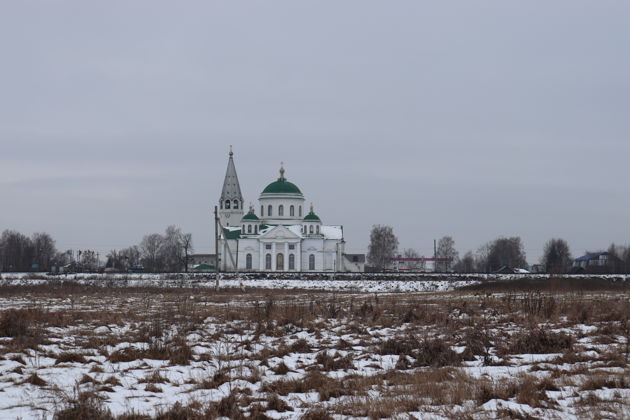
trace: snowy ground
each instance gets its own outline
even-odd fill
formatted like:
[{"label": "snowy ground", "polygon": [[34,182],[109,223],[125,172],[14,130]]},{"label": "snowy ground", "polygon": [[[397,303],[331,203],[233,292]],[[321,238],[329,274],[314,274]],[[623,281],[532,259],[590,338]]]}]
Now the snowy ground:
[{"label": "snowy ground", "polygon": [[[0,287],[0,418],[52,418],[55,413],[88,418],[109,418],[133,413],[151,416],[167,413],[181,417],[281,419],[464,418],[630,418],[630,373],[627,363],[630,352],[630,295],[622,292],[581,293],[577,294],[428,292],[403,285],[396,294],[387,286],[357,291],[349,284],[330,291],[311,291],[301,283],[295,291],[291,283],[244,284],[245,291],[207,288],[107,288],[73,284],[36,285],[33,279],[28,286]],[[240,286],[239,279],[223,286]]]},{"label": "snowy ground", "polygon": [[[332,280],[260,279],[252,280],[240,279],[220,279],[218,288],[229,289],[237,288],[254,289],[287,289],[341,291],[358,291],[379,293],[446,291],[477,283],[473,280],[432,280],[428,281],[404,280],[393,281],[389,280]],[[18,279],[0,279],[0,285],[9,286],[42,285],[59,283],[65,281],[83,285],[111,287],[149,287],[172,288],[193,287],[214,288],[217,280],[211,279],[196,279],[168,280],[156,278],[106,279],[37,279],[22,278]]]}]

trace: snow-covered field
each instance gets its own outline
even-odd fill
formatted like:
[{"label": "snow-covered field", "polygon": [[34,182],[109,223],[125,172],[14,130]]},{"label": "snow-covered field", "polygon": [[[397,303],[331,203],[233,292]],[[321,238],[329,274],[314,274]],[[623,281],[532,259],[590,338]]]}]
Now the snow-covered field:
[{"label": "snow-covered field", "polygon": [[[415,292],[442,291],[450,290],[477,283],[473,280],[433,280],[429,281],[401,280],[396,281],[386,280],[333,280],[261,279],[252,280],[242,279],[222,279],[218,282],[219,288],[228,289],[238,288],[243,289],[281,289],[304,290],[349,291],[358,291],[378,293]],[[192,287],[215,288],[217,282],[213,279],[196,279],[168,280],[156,278],[108,279],[35,279],[22,278],[18,279],[0,279],[0,285],[8,286],[43,285],[65,282],[70,282],[83,285],[111,287],[146,287],[173,288]]]},{"label": "snow-covered field", "polygon": [[[400,282],[397,294],[387,285],[362,288],[350,283],[320,291],[275,281],[222,280],[223,289],[216,291],[210,287],[126,288],[91,287],[86,279],[64,284],[22,278],[3,282],[29,281],[26,285],[0,287],[0,418],[121,418],[132,413],[167,418],[299,419],[452,418],[630,418],[630,371],[627,364],[630,351],[630,296],[624,292],[578,293],[499,293],[428,292]],[[450,289],[448,283],[433,290]]]}]

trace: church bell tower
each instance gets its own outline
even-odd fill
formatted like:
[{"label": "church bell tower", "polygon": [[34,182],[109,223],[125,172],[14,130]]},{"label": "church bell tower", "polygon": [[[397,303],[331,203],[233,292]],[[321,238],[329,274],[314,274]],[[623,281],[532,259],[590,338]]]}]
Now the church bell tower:
[{"label": "church bell tower", "polygon": [[239,226],[244,213],[243,208],[244,203],[234,163],[233,156],[232,146],[230,146],[229,159],[219,204],[219,218],[222,226]]}]

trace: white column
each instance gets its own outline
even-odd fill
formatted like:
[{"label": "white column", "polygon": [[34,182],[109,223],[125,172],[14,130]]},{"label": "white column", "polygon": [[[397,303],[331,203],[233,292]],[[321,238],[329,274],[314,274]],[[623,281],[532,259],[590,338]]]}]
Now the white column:
[{"label": "white column", "polygon": [[289,253],[288,242],[285,242],[284,247],[284,257],[283,262],[284,260],[284,269],[287,270],[288,270],[288,255]]},{"label": "white column", "polygon": [[296,270],[298,271],[302,271],[301,260],[301,239],[300,241],[296,243]]},{"label": "white column", "polygon": [[260,240],[259,243],[259,270],[261,271],[265,268],[264,263],[264,245]]},{"label": "white column", "polygon": [[272,270],[275,271],[276,271],[277,267],[276,266],[277,259],[276,258],[276,242],[272,243],[272,254],[271,252],[272,260]]}]

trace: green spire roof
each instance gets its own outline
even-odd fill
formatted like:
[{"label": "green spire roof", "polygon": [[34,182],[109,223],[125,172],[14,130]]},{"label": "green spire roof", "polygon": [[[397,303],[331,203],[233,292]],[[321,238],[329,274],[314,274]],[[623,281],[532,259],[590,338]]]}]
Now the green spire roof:
[{"label": "green spire roof", "polygon": [[304,217],[304,221],[321,221],[320,219],[315,213],[311,212]]},{"label": "green spire roof", "polygon": [[257,221],[260,219],[255,215],[253,206],[250,205],[250,209],[248,213],[243,216],[241,220],[250,220]]},{"label": "green spire roof", "polygon": [[313,205],[311,202],[310,211],[303,219],[305,221],[319,221],[321,222],[320,218],[315,214],[313,209]]},{"label": "green spire roof", "polygon": [[281,166],[280,171],[280,178],[277,179],[277,181],[271,183],[263,190],[262,194],[297,194],[302,195],[301,191],[294,183],[288,182],[284,176],[285,169]]}]

